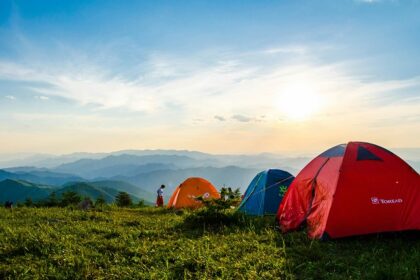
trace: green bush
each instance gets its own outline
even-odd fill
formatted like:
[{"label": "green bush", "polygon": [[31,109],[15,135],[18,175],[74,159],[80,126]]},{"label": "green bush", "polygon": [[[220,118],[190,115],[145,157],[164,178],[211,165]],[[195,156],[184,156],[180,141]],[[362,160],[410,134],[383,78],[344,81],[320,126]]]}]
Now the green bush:
[{"label": "green bush", "polygon": [[24,204],[26,207],[30,207],[34,205],[33,204],[32,198],[29,197],[28,199],[27,197],[24,203]]},{"label": "green bush", "polygon": [[119,192],[116,197],[115,202],[116,200],[116,205],[120,207],[128,207],[132,205],[132,200],[128,193],[126,192]]},{"label": "green bush", "polygon": [[106,206],[106,202],[103,196],[102,195],[98,197],[95,202],[94,205],[97,208],[102,208],[105,204]]},{"label": "green bush", "polygon": [[141,201],[140,199],[136,205],[136,208],[141,208],[146,207],[145,202],[142,198]]},{"label": "green bush", "polygon": [[211,198],[209,199],[202,196],[196,197],[195,199],[203,204],[206,210],[210,212],[219,212],[228,209],[232,209],[239,205],[241,200],[240,196],[240,191],[239,189],[233,190],[229,186],[228,188],[224,187],[222,187],[220,193],[221,197],[219,198]]},{"label": "green bush", "polygon": [[74,206],[79,204],[82,200],[81,196],[77,193],[73,191],[67,191],[62,194],[60,205],[64,207],[69,206]]},{"label": "green bush", "polygon": [[52,192],[48,197],[46,201],[42,202],[40,202],[41,206],[44,204],[45,206],[52,207],[58,206],[60,203],[59,199],[57,197],[55,192]]},{"label": "green bush", "polygon": [[189,226],[198,226],[200,227],[204,225],[206,226],[215,227],[232,224],[236,224],[244,221],[245,217],[240,213],[234,211],[235,207],[239,205],[240,201],[240,193],[239,189],[233,190],[231,188],[227,188],[223,187],[220,192],[221,196],[220,198],[212,198],[208,199],[200,196],[195,199],[199,201],[205,206],[192,212],[187,216],[185,220],[185,224]]}]

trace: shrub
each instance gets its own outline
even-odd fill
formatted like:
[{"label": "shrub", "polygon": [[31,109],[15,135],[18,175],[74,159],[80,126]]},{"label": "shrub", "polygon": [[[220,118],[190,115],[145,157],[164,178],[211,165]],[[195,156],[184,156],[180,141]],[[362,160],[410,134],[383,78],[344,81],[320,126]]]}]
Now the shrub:
[{"label": "shrub", "polygon": [[136,206],[136,207],[141,208],[145,207],[146,206],[144,200],[142,199],[140,200],[139,200]]},{"label": "shrub", "polygon": [[95,204],[95,207],[99,207],[99,208],[103,207],[106,203],[105,199],[102,195],[100,196],[96,199],[94,206]]},{"label": "shrub", "polygon": [[28,199],[27,197],[24,203],[25,206],[29,207],[33,206],[33,203],[32,198],[29,197]]},{"label": "shrub", "polygon": [[77,193],[73,191],[67,191],[62,194],[61,205],[65,207],[65,206],[76,205],[80,203],[82,199],[80,195]]},{"label": "shrub", "polygon": [[[52,192],[48,197],[46,201],[44,202],[46,206],[50,207],[54,207],[59,205],[59,200],[57,199],[56,192]],[[42,202],[41,203],[42,205]]]},{"label": "shrub", "polygon": [[116,197],[116,205],[120,207],[128,207],[132,205],[132,201],[131,198],[128,193],[124,192],[119,192]]},{"label": "shrub", "polygon": [[204,205],[204,207],[198,210],[193,212],[185,218],[185,222],[187,225],[194,226],[201,224],[212,226],[226,225],[243,221],[244,216],[242,214],[232,210],[240,203],[240,193],[239,189],[233,190],[231,188],[227,188],[223,187],[220,192],[221,196],[220,199],[213,198],[209,199],[204,198],[201,196],[196,198],[196,200],[201,201]]},{"label": "shrub", "polygon": [[213,198],[207,199],[201,196],[197,197],[196,200],[201,201],[208,210],[209,211],[222,211],[228,209],[234,208],[239,205],[239,204],[241,200],[240,195],[241,197],[240,191],[239,189],[233,190],[229,186],[228,188],[222,187],[220,192],[221,196],[220,199],[216,198]]}]

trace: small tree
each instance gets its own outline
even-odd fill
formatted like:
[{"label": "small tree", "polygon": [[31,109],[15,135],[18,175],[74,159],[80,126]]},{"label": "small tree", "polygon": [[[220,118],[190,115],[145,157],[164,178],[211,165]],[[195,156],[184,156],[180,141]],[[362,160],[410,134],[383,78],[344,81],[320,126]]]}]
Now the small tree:
[{"label": "small tree", "polygon": [[117,206],[122,207],[127,207],[132,205],[132,201],[131,198],[128,193],[124,192],[119,192],[116,197],[116,202]]},{"label": "small tree", "polygon": [[29,207],[33,206],[33,202],[31,197],[28,198],[27,197],[24,203],[25,206]]},{"label": "small tree", "polygon": [[105,199],[102,195],[98,197],[95,202],[95,207],[100,207],[100,208],[104,206],[106,203]]},{"label": "small tree", "polygon": [[77,193],[73,191],[67,191],[62,194],[61,204],[62,206],[75,205],[79,204],[81,201],[81,196]]},{"label": "small tree", "polygon": [[138,201],[137,206],[139,208],[145,207],[145,203],[143,199],[142,199]]},{"label": "small tree", "polygon": [[58,206],[59,202],[57,198],[56,193],[54,190],[48,197],[45,203],[47,205],[45,206],[51,207]]}]

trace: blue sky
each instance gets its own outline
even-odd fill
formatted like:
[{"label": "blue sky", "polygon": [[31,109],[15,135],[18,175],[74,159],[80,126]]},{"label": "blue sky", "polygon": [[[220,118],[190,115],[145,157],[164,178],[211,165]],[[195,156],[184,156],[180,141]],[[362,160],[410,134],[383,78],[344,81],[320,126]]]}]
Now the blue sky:
[{"label": "blue sky", "polygon": [[78,151],[107,151],[130,148],[165,148],[190,149],[222,153],[283,152],[287,153],[314,152],[345,141],[362,140],[393,147],[420,147],[420,25],[420,0],[278,1],[19,1],[1,0],[0,5],[0,104],[1,152],[39,152],[62,153]]}]

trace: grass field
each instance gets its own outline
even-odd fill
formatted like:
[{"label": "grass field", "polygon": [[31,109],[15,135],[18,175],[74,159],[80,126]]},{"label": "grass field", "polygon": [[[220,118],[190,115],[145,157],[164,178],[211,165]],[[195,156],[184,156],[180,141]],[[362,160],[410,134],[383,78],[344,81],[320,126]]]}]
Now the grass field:
[{"label": "grass field", "polygon": [[145,208],[141,209],[114,209],[106,211],[84,211],[55,208],[18,208],[11,211],[0,209],[0,278],[11,279],[218,279],[404,279],[420,279],[420,239],[418,233],[405,233],[367,236],[325,242],[308,240],[303,232],[282,235],[274,227],[272,219],[243,219],[239,222],[221,226],[211,226],[196,222],[191,222],[191,213],[176,213],[160,209]]}]

